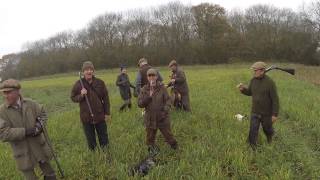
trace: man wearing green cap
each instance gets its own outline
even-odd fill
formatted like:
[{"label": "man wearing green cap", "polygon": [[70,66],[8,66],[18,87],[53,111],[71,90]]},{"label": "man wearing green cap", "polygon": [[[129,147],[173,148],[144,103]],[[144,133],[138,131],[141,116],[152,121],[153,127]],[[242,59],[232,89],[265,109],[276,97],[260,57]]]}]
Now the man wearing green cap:
[{"label": "man wearing green cap", "polygon": [[42,123],[39,122],[41,121],[45,123],[47,120],[47,116],[45,111],[42,106],[30,99],[23,98],[20,92],[21,86],[17,80],[9,79],[0,84],[0,90],[3,94],[5,103],[0,106],[0,140],[4,142],[9,142],[12,148],[14,157],[16,161],[17,167],[23,174],[27,180],[31,180],[38,179],[33,169],[38,165],[42,171],[45,179],[56,179],[55,171],[51,166],[49,162],[52,157],[47,143],[43,134]]},{"label": "man wearing green cap", "polygon": [[[168,87],[172,86],[173,88],[174,99],[172,101],[176,108],[181,108],[185,111],[191,112],[189,97],[189,90],[186,77],[184,72],[182,69],[175,60],[173,60],[169,63],[169,67],[172,71],[170,83],[169,82]],[[181,105],[179,105],[180,103],[176,101],[180,101],[181,103]]]},{"label": "man wearing green cap", "polygon": [[138,106],[141,108],[145,108],[144,120],[147,134],[146,143],[148,146],[149,153],[153,153],[157,146],[155,146],[155,141],[157,130],[159,129],[166,141],[171,147],[173,149],[177,149],[178,145],[171,131],[169,115],[170,105],[171,105],[170,98],[166,89],[162,83],[157,80],[158,76],[156,70],[151,68],[147,72],[148,84],[142,88],[138,98]]},{"label": "man wearing green cap", "polygon": [[[80,117],[86,137],[89,149],[91,150],[95,150],[97,145],[96,140],[96,132],[99,140],[100,147],[104,149],[107,147],[108,141],[107,126],[106,121],[110,120],[110,105],[108,93],[105,83],[100,79],[94,76],[94,67],[91,61],[87,61],[83,63],[82,70],[84,77],[77,81],[74,85],[71,92],[71,98],[73,102],[79,103],[80,109]],[[86,100],[86,96],[91,107],[93,115],[90,113],[90,109]],[[82,88],[81,81],[84,83]]]},{"label": "man wearing green cap", "polygon": [[[135,96],[139,95],[140,91],[141,88],[147,84],[148,84],[147,73],[148,70],[152,68],[151,64],[150,66],[146,58],[140,58],[138,62],[139,71],[138,71],[136,79],[136,83]],[[163,80],[159,72],[157,70],[157,77],[158,77],[157,81],[163,82],[161,81]]]},{"label": "man wearing green cap", "polygon": [[254,73],[254,77],[252,78],[248,87],[241,83],[237,86],[242,94],[249,96],[252,96],[252,104],[251,115],[250,128],[248,140],[252,148],[255,149],[257,144],[257,140],[260,124],[261,124],[264,132],[267,138],[268,143],[272,143],[272,136],[274,135],[274,131],[272,125],[277,119],[279,110],[279,100],[275,84],[273,80],[265,74],[266,66],[265,62],[255,62],[251,67]]}]

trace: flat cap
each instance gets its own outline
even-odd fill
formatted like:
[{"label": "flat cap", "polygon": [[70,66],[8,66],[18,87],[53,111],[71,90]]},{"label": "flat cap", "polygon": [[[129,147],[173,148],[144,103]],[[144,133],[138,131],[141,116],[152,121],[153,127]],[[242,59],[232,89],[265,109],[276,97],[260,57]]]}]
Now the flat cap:
[{"label": "flat cap", "polygon": [[94,66],[92,62],[90,61],[85,61],[82,66],[82,71],[84,71],[85,69],[92,68],[90,69],[94,70]]},{"label": "flat cap", "polygon": [[153,74],[151,75],[157,75],[157,71],[155,69],[151,68],[147,71],[147,75]]},{"label": "flat cap", "polygon": [[255,62],[251,67],[251,69],[266,69],[267,64],[261,61],[257,61],[259,62]]},{"label": "flat cap", "polygon": [[170,67],[174,65],[177,66],[178,65],[176,61],[177,60],[173,60],[169,63],[168,67]]},{"label": "flat cap", "polygon": [[13,79],[10,79],[6,80],[0,84],[0,91],[2,92],[11,91],[16,89],[16,90],[21,88],[21,86],[18,80]]},{"label": "flat cap", "polygon": [[148,62],[146,58],[141,58],[140,60],[139,58],[138,65],[139,66],[142,64],[148,64]]}]

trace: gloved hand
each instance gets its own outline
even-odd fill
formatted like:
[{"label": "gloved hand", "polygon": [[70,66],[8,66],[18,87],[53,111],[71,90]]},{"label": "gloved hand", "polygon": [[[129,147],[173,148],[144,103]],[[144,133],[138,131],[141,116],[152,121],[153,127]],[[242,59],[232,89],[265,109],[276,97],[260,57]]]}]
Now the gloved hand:
[{"label": "gloved hand", "polygon": [[26,130],[26,134],[25,132],[26,137],[33,137],[37,136],[41,134],[43,130],[41,125],[38,121],[35,126],[32,128],[27,128]]}]

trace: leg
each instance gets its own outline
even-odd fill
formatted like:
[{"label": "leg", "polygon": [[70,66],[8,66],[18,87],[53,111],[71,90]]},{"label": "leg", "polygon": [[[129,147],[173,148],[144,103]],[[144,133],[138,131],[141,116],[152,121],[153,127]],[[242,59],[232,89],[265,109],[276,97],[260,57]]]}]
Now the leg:
[{"label": "leg", "polygon": [[265,136],[266,135],[268,143],[271,143],[272,142],[272,138],[274,134],[274,130],[272,126],[272,118],[270,117],[263,117],[262,120],[262,125]]},{"label": "leg", "polygon": [[56,180],[56,177],[54,169],[52,167],[49,162],[41,162],[39,163],[40,169],[41,169],[44,176],[44,179],[47,180]]},{"label": "leg", "polygon": [[23,174],[26,180],[38,180],[38,178],[35,173],[34,170],[35,169],[30,169],[32,170],[21,171]]},{"label": "leg", "polygon": [[126,108],[127,104],[125,102],[120,108],[119,110],[122,111]]},{"label": "leg", "polygon": [[155,141],[157,130],[157,129],[146,128],[147,135],[146,140],[146,144],[149,146],[153,146],[155,145]]},{"label": "leg", "polygon": [[189,94],[188,93],[186,94],[181,94],[181,99],[183,110],[190,112],[191,111],[189,98]]},{"label": "leg", "polygon": [[96,144],[97,146],[96,141],[95,132],[94,125],[89,123],[83,123],[83,127],[87,141],[89,149],[91,150],[95,150]]},{"label": "leg", "polygon": [[253,114],[251,116],[250,126],[249,137],[248,139],[250,144],[253,149],[255,149],[256,145],[257,145],[257,141],[258,135],[260,124],[260,119],[257,115]]},{"label": "leg", "polygon": [[106,148],[108,144],[109,140],[108,142],[107,126],[105,121],[102,122],[97,124],[95,124],[95,128],[97,132],[98,137],[100,146],[102,148]]},{"label": "leg", "polygon": [[173,134],[172,134],[170,126],[164,128],[160,128],[160,130],[166,141],[171,147],[173,149],[177,149],[178,145],[177,147],[177,142],[173,136]]},{"label": "leg", "polygon": [[157,130],[157,129],[146,128],[147,136],[146,141],[146,145],[147,143],[149,155],[154,156],[159,153],[159,148],[155,145],[155,141]]},{"label": "leg", "polygon": [[128,99],[128,107],[130,110],[132,106],[131,102],[131,99]]}]

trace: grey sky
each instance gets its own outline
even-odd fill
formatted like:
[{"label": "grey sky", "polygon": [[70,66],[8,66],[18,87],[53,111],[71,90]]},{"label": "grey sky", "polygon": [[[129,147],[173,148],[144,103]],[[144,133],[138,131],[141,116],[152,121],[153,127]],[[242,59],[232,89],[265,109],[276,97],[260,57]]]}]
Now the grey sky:
[{"label": "grey sky", "polygon": [[[139,8],[153,7],[161,4],[165,4],[173,0],[0,0],[0,58],[6,54],[21,51],[22,46],[24,43],[47,38],[59,32],[67,30],[77,30],[83,28],[91,20],[95,17],[106,12],[116,12]],[[218,4],[230,10],[236,7],[243,9],[252,5],[260,3],[267,4],[271,4],[277,7],[284,7],[291,8],[295,10],[304,3],[309,3],[311,0],[259,0],[181,0],[182,3],[194,5],[204,2],[208,2]]]}]

